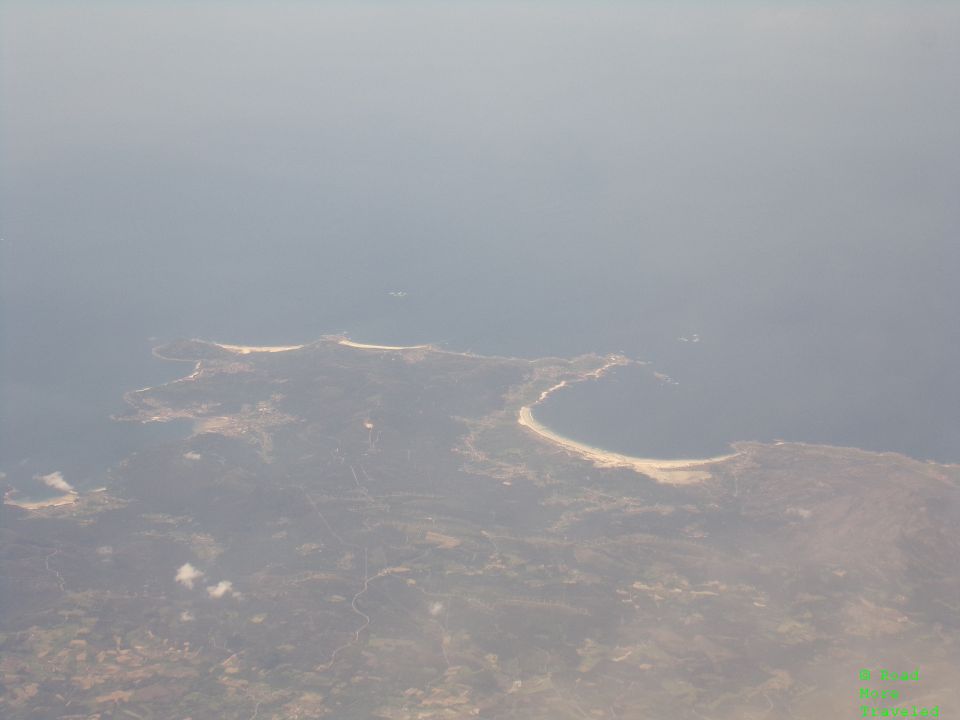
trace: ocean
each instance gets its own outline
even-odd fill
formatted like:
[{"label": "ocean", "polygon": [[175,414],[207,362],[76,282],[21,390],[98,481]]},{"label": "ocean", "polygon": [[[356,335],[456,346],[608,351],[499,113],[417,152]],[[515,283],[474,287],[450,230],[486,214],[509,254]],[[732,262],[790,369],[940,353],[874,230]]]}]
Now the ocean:
[{"label": "ocean", "polygon": [[397,7],[363,4],[124,7],[103,3],[84,8],[5,6],[0,146],[6,159],[0,180],[1,356],[0,469],[17,488],[56,470],[77,486],[97,486],[113,464],[138,447],[181,435],[185,429],[115,423],[124,391],[176,378],[188,368],[151,357],[152,344],[184,336],[245,344],[292,344],[343,331],[357,341],[395,344],[433,343],[451,349],[529,357],[619,352],[649,363],[571,387],[537,408],[537,417],[561,433],[611,450],[651,457],[705,457],[723,451],[731,441],[780,439],[853,446],[945,462],[960,462],[960,368],[958,204],[958,93],[947,80],[959,57],[956,9],[916,6],[905,19],[890,8],[810,7],[805,15],[745,5],[736,8],[514,4]]}]

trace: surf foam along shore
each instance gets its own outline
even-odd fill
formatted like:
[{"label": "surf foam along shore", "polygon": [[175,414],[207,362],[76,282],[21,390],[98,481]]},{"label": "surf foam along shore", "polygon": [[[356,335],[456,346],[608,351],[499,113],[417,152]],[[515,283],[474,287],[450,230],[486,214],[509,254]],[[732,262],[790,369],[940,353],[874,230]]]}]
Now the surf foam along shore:
[{"label": "surf foam along shore", "polygon": [[[710,467],[717,463],[736,457],[738,453],[702,459],[661,459],[636,457],[610,451],[583,443],[555,432],[536,419],[533,413],[533,408],[544,401],[554,392],[569,385],[570,381],[564,380],[542,392],[536,401],[519,409],[518,423],[543,439],[593,463],[596,467],[609,468],[625,468],[633,470],[664,484],[688,484],[704,481],[711,477]],[[631,364],[630,359],[614,355],[606,364],[595,370],[589,372],[573,382],[601,378],[610,368]]]}]

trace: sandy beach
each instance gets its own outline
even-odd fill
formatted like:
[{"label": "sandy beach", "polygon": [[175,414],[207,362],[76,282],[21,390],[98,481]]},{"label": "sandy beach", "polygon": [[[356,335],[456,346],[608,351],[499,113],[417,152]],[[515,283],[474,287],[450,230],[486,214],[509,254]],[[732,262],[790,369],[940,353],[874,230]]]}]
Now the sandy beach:
[{"label": "sandy beach", "polygon": [[530,405],[520,408],[518,420],[519,424],[529,429],[542,438],[572,453],[590,461],[597,467],[615,468],[619,467],[631,469],[648,476],[661,483],[672,484],[686,484],[698,482],[708,479],[711,475],[709,465],[734,457],[737,453],[705,459],[660,459],[635,457],[609,451],[582,443],[554,432],[534,418]]},{"label": "sandy beach", "polygon": [[238,345],[210,342],[210,344],[228,351],[240,354],[285,352],[295,350],[302,349],[306,345],[278,346],[256,346]]},{"label": "sandy beach", "polygon": [[16,507],[27,510],[36,510],[73,504],[79,500],[78,492],[72,491],[64,494],[43,500],[31,501],[19,501],[11,498],[9,492],[4,498],[4,504],[10,506]]},{"label": "sandy beach", "polygon": [[421,349],[431,347],[428,345],[400,346],[392,346],[371,344],[359,343],[350,340],[346,338],[340,338],[337,343],[343,346],[359,349],[391,351]]},{"label": "sandy beach", "polygon": [[533,407],[543,402],[554,392],[574,382],[591,379],[598,379],[613,367],[629,364],[631,360],[615,355],[607,363],[596,370],[586,373],[582,377],[572,381],[564,380],[542,392],[534,403],[520,408],[517,422],[543,439],[556,445],[573,454],[588,460],[598,467],[631,469],[664,484],[691,484],[711,478],[710,465],[735,457],[737,453],[702,459],[661,459],[636,457],[610,451],[583,443],[559,434],[541,423],[533,416]]}]

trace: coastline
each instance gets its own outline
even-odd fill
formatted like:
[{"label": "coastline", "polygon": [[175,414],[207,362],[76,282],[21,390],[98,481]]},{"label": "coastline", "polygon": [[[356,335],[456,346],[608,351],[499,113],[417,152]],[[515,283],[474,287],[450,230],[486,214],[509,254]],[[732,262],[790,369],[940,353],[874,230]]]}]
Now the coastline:
[{"label": "coastline", "polygon": [[[642,362],[619,355],[611,355],[597,368],[584,372],[572,379],[564,379],[541,392],[532,403],[520,407],[517,413],[517,423],[543,440],[552,444],[601,468],[625,468],[647,476],[662,484],[689,484],[705,481],[712,476],[710,466],[738,456],[740,451],[716,457],[689,459],[685,458],[667,459],[637,457],[600,448],[565,436],[551,429],[536,418],[533,409],[555,392],[574,383],[603,377],[611,369]],[[356,342],[343,335],[327,335],[319,339],[335,343],[342,347],[360,350],[390,352],[417,350],[445,352],[429,344],[403,346]],[[241,345],[204,340],[195,341],[239,355],[282,353],[303,349],[315,343],[294,345],[272,346]],[[199,362],[192,374],[175,382],[195,379],[201,367]],[[71,500],[65,497],[55,499],[66,505]],[[456,355],[472,355],[469,353],[449,353]],[[144,388],[136,392],[142,392],[152,388]]]},{"label": "coastline", "polygon": [[621,356],[612,356],[606,364],[571,381],[564,380],[543,391],[533,403],[520,407],[517,419],[518,424],[534,433],[541,439],[551,443],[574,455],[592,462],[598,468],[626,468],[647,476],[662,484],[690,484],[704,481],[713,477],[709,466],[739,456],[739,452],[714,457],[697,459],[663,459],[638,457],[610,451],[575,440],[556,432],[537,420],[533,413],[533,408],[547,399],[552,393],[574,382],[600,378],[612,368],[636,362]]},{"label": "coastline", "polygon": [[[573,383],[600,378],[615,367],[648,363],[620,355],[608,355],[604,363],[592,370],[584,371],[572,378],[564,379],[539,393],[533,401],[521,406],[509,403],[507,412],[517,411],[516,422],[542,440],[593,463],[596,467],[629,469],[666,484],[688,484],[702,482],[712,477],[711,466],[743,455],[748,451],[740,448],[741,442],[733,443],[734,452],[707,458],[652,458],[633,456],[608,450],[573,439],[551,429],[535,417],[533,409],[555,392]],[[341,334],[327,334],[314,341],[297,345],[269,346],[240,345],[197,339],[191,341],[241,355],[257,353],[270,354],[304,349],[325,342],[353,349],[390,352],[417,350],[449,355],[482,358],[534,365],[548,361],[573,362],[565,358],[522,358],[451,351],[432,344],[402,346],[355,342]],[[771,445],[787,444],[876,453],[904,458],[911,461],[960,468],[958,463],[943,463],[915,458],[901,453],[796,441],[781,441]],[[203,361],[191,358],[167,357],[154,348],[152,352],[158,358],[169,361],[191,361],[195,363],[193,373],[160,385],[165,385],[194,380],[200,375]],[[38,502],[44,505],[64,505],[76,502],[75,498],[63,496]],[[127,404],[140,409],[131,396],[156,388],[146,387],[123,394]],[[115,420],[163,421],[176,418],[125,418],[113,416]],[[11,500],[6,497],[7,504],[26,506]],[[600,361],[605,358],[594,355],[589,357]]]},{"label": "coastline", "polygon": [[210,341],[210,344],[227,351],[243,355],[254,353],[271,353],[284,352],[301,349],[306,345],[276,346],[254,346],[227,344],[219,343]]},{"label": "coastline", "polygon": [[340,337],[336,340],[339,345],[356,349],[391,351],[423,349],[428,349],[433,347],[429,344],[409,346],[393,346],[373,344],[359,343],[350,340],[345,337]]},{"label": "coastline", "polygon": [[72,490],[64,494],[43,500],[29,501],[19,501],[12,498],[13,492],[8,491],[5,495],[3,501],[5,505],[19,508],[30,511],[53,507],[57,507],[74,504],[78,502],[79,496],[78,492]]},{"label": "coastline", "polygon": [[[302,349],[313,343],[281,346],[256,346],[232,344],[203,340],[196,340],[230,352],[243,355],[255,353],[274,353],[287,352]],[[334,340],[338,345],[357,349],[391,351],[422,349],[431,349],[432,345],[426,344],[407,346],[395,346],[354,342],[346,337],[338,335],[324,336],[320,340]]]},{"label": "coastline", "polygon": [[661,459],[636,457],[610,451],[583,443],[564,436],[550,429],[535,418],[532,411],[532,405],[519,408],[518,424],[530,430],[541,438],[593,463],[596,467],[609,468],[624,468],[633,470],[664,484],[688,484],[701,482],[710,478],[712,474],[708,468],[713,464],[733,458],[741,453],[736,453],[704,459]]}]

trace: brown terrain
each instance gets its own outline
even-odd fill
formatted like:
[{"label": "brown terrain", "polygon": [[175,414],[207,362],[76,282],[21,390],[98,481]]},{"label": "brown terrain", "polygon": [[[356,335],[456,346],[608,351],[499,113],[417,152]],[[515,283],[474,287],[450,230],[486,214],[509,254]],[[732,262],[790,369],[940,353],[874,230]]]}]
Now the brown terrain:
[{"label": "brown terrain", "polygon": [[[354,343],[333,336],[304,346],[271,348],[184,341],[157,349],[158,355],[196,365],[181,381],[128,393],[131,423],[189,419],[194,430],[180,441],[145,447],[114,469],[105,493],[79,493],[69,504],[0,508],[0,718],[210,718],[573,719],[704,718],[708,720],[861,716],[860,687],[900,689],[901,701],[870,700],[872,707],[939,706],[943,718],[960,711],[960,503],[960,469],[886,453],[788,443],[737,443],[730,455],[705,462],[614,458],[536,425],[532,407],[559,386],[596,377],[620,357],[527,360]],[[859,681],[860,669],[920,670],[920,681],[899,684]]]}]

